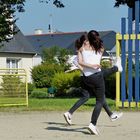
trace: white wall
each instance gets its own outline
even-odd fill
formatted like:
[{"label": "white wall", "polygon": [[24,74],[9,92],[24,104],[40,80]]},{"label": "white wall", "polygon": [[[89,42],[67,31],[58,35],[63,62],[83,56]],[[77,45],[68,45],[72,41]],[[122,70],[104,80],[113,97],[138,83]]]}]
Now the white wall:
[{"label": "white wall", "polygon": [[6,60],[7,58],[11,58],[20,59],[19,64],[19,68],[25,69],[27,73],[28,82],[32,82],[31,75],[31,70],[33,67],[33,55],[27,54],[18,54],[6,53],[4,54],[0,54],[0,70],[2,68],[6,68]]},{"label": "white wall", "polygon": [[41,56],[39,55],[34,55],[33,60],[33,66],[37,66],[37,65],[41,64],[42,60]]}]

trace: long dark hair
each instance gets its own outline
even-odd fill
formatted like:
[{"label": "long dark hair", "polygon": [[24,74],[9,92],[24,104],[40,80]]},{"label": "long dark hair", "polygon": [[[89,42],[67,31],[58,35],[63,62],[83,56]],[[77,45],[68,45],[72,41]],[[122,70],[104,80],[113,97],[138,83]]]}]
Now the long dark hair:
[{"label": "long dark hair", "polygon": [[88,35],[88,39],[91,46],[91,48],[92,46],[94,50],[95,48],[96,53],[99,52],[101,52],[101,48],[103,48],[103,41],[101,40],[98,32],[94,30],[90,30],[92,31],[89,31]]},{"label": "long dark hair", "polygon": [[81,34],[80,38],[75,41],[75,46],[76,50],[79,50],[82,46],[85,40],[88,40],[87,33],[86,33],[82,35]]}]

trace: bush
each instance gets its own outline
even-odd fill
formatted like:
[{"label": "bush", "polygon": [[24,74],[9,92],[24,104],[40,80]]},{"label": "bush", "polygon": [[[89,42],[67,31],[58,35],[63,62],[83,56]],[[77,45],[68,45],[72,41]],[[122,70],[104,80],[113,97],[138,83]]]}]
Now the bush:
[{"label": "bush", "polygon": [[37,88],[39,89],[34,89],[31,93],[29,97],[34,98],[47,98],[48,96],[47,88]]},{"label": "bush", "polygon": [[28,94],[30,95],[33,90],[35,89],[35,85],[32,83],[28,83]]},{"label": "bush", "polygon": [[108,98],[115,99],[116,97],[116,75],[114,74],[106,78],[105,79],[105,89],[106,97]]},{"label": "bush", "polygon": [[67,96],[65,95],[69,92],[66,92],[72,87],[80,87],[80,72],[78,71],[74,71],[76,72],[68,73],[64,73],[60,72],[62,73],[57,73],[55,74],[53,80],[52,78],[52,82],[51,85],[57,89],[56,97],[57,96]]},{"label": "bush", "polygon": [[36,66],[33,68],[31,74],[32,72],[32,78],[34,83],[37,88],[49,87],[51,82],[51,80],[55,73],[58,72],[63,71],[63,68],[59,65],[53,64],[49,64],[45,63],[47,64],[43,64]]},{"label": "bush", "polygon": [[[105,78],[105,93],[107,98],[115,99],[116,95],[116,77],[115,73],[111,75],[110,75]],[[111,67],[111,65],[110,61],[102,61],[101,64],[102,64],[102,68],[106,69]]]},{"label": "bush", "polygon": [[69,98],[76,97],[81,97],[82,90],[80,86],[79,88],[72,87],[70,88],[66,91],[66,93],[67,97],[71,97]]}]

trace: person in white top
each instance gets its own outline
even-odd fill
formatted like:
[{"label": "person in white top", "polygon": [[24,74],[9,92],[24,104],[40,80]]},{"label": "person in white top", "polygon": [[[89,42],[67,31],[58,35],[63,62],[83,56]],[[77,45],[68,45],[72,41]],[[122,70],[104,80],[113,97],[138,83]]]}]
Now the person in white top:
[{"label": "person in white top", "polygon": [[[96,126],[98,118],[101,112],[102,107],[106,104],[105,91],[105,85],[103,73],[101,70],[101,66],[100,64],[102,56],[104,51],[103,42],[100,38],[98,32],[94,30],[90,30],[88,34],[88,40],[85,40],[85,41],[82,47],[79,49],[78,54],[78,62],[83,68],[84,77],[83,79],[85,84],[92,89],[94,88],[95,92],[96,102],[94,109],[92,113],[91,120],[89,125],[88,128],[92,135],[93,134],[98,135],[99,133],[99,132]],[[119,66],[119,62],[118,65],[118,70],[121,71],[122,71],[122,67]]]},{"label": "person in white top", "polygon": [[[76,71],[78,67],[81,70],[81,92],[83,96],[68,110],[70,111],[68,111],[63,114],[66,121],[70,126],[72,123],[72,116],[74,112],[75,111],[82,105],[90,98],[90,94],[94,93],[93,92],[92,88],[87,86],[88,85],[84,84],[83,80],[85,76],[83,74],[83,67],[81,67],[78,63],[78,58],[75,56],[73,60],[73,63],[76,67],[77,65]],[[120,113],[112,112],[108,106],[106,102],[104,102],[103,107],[107,113],[111,121],[114,121],[118,119],[122,116],[122,113]],[[85,34],[80,37],[80,38],[76,40],[75,45],[76,49],[78,50],[84,45],[88,45],[89,45],[88,41],[87,44],[86,43],[85,41],[87,40],[87,34]],[[105,77],[110,75],[118,71],[118,65],[115,65],[113,67],[105,69],[103,70],[102,68],[103,76]],[[117,64],[119,62],[115,63]],[[100,63],[99,61],[98,63]],[[121,64],[120,65],[121,67]],[[92,69],[91,70],[92,72]],[[86,74],[86,71],[85,72]],[[89,74],[89,71],[88,72]]]}]

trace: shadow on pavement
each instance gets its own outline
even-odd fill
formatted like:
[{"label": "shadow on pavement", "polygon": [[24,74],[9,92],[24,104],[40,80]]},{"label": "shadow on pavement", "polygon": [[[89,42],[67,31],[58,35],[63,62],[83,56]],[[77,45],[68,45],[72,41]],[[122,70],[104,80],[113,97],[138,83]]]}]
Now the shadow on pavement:
[{"label": "shadow on pavement", "polygon": [[65,131],[69,132],[67,131],[72,132],[80,132],[85,134],[90,135],[90,133],[85,131],[86,129],[87,131],[87,127],[73,128],[70,127],[76,126],[74,124],[70,126],[69,125],[65,123],[51,122],[44,122],[47,123],[49,125],[56,125],[54,126],[49,126],[44,129],[48,130],[59,131]]}]

